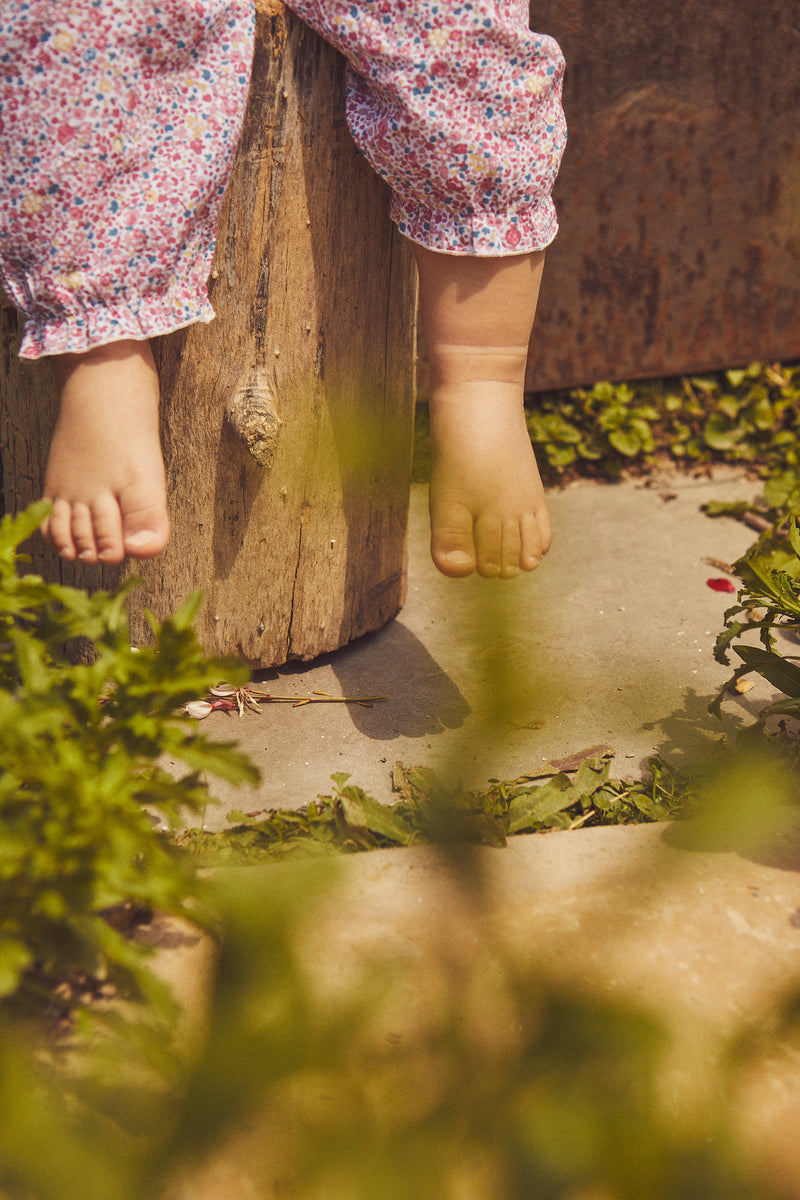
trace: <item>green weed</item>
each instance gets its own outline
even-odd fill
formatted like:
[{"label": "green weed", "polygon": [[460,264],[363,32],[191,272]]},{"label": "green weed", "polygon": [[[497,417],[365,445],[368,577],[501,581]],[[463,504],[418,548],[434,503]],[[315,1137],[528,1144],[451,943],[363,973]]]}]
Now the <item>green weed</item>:
[{"label": "green weed", "polygon": [[800,367],[754,364],[744,369],[730,370],[716,375],[616,384],[601,382],[593,386],[527,397],[528,427],[545,471],[554,479],[578,468],[614,479],[623,469],[645,469],[662,457],[678,463],[720,462],[757,464],[761,473],[769,479],[774,501],[794,493],[800,504],[797,437],[800,419]]},{"label": "green weed", "polygon": [[[130,647],[124,600],[133,583],[112,594],[83,592],[17,573],[20,543],[35,530],[47,507],[41,503],[15,519],[6,515],[0,524],[0,999],[53,1002],[56,987],[66,980],[103,981],[112,976],[129,987],[147,988],[151,981],[140,954],[103,916],[105,910],[123,905],[196,916],[192,863],[155,826],[173,827],[189,813],[200,814],[208,798],[205,776],[213,773],[237,782],[257,779],[256,771],[233,746],[213,743],[177,710],[220,677],[244,676],[239,662],[205,660],[191,627],[201,599],[194,595],[168,622],[152,622],[154,643],[137,651]],[[66,654],[66,643],[78,636],[91,639],[97,655],[92,663],[74,664]],[[62,989],[58,994],[68,1008],[76,994]],[[165,769],[165,760],[180,766],[179,775]]]},{"label": "green weed", "polygon": [[191,849],[203,866],[244,864],[290,857],[317,857],[368,850],[455,841],[492,846],[504,846],[508,837],[519,834],[606,824],[626,824],[673,819],[690,811],[695,788],[692,771],[678,771],[657,757],[650,761],[650,773],[640,780],[620,780],[609,777],[613,752],[588,754],[572,772],[553,770],[544,783],[525,778],[512,782],[495,781],[484,791],[467,792],[444,782],[431,769],[420,767],[406,769],[395,763],[395,780],[402,797],[393,805],[382,804],[340,774],[333,776],[334,790],[303,807],[248,815],[238,811],[228,813],[233,828],[215,832],[192,829],[178,837],[179,844]]}]

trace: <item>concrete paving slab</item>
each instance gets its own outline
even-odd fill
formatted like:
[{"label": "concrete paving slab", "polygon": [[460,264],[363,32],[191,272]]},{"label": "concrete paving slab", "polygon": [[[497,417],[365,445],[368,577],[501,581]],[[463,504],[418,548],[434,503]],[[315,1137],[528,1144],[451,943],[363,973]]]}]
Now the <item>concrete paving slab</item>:
[{"label": "concrete paving slab", "polygon": [[[436,766],[480,785],[490,776],[513,778],[542,763],[599,742],[616,748],[615,775],[637,775],[657,750],[676,761],[745,722],[772,697],[765,685],[729,703],[724,724],[708,716],[707,703],[728,676],[711,651],[732,596],[710,590],[705,580],[723,574],[705,558],[731,563],[755,537],[735,521],[710,521],[699,509],[706,500],[753,499],[758,486],[730,470],[712,479],[682,476],[608,486],[582,482],[552,495],[555,544],[541,571],[508,584],[443,579],[429,563],[424,488],[414,488],[409,545],[409,602],[392,626],[318,662],[261,674],[260,681],[278,694],[389,695],[372,709],[340,705],[268,706],[260,716],[210,718],[206,728],[240,741],[265,773],[262,785],[248,796],[229,792],[206,818],[208,827],[224,825],[225,807],[295,807],[326,790],[331,771],[350,771],[354,780],[386,803],[390,800],[392,762]],[[439,847],[420,847],[341,859],[336,883],[298,926],[294,946],[316,1004],[334,1004],[382,961],[392,963],[393,983],[365,1032],[376,1064],[389,1048],[429,1046],[433,1020],[454,1002],[477,1037],[504,1037],[514,1023],[502,991],[504,965],[601,997],[638,1005],[664,1019],[675,1036],[663,1089],[676,1110],[720,1088],[719,1061],[727,1037],[774,1014],[783,997],[800,986],[800,818],[790,812],[755,845],[702,849],[679,844],[673,826],[610,827],[514,838],[504,849],[471,851],[468,887]],[[734,1099],[742,1136],[753,1157],[789,1197],[800,1196],[800,1044],[773,1036],[739,1085]],[[169,1200],[263,1200],[291,1193],[291,1167],[268,1150],[281,1143],[280,1128],[255,1120],[235,1133],[225,1152],[175,1184]],[[201,1027],[210,979],[209,944],[174,936],[161,955],[161,970],[177,981],[193,1025]],[[288,863],[242,870],[255,882],[297,869]],[[495,1192],[479,1182],[458,1195],[494,1200]],[[168,921],[151,941],[171,937]]]},{"label": "concrete paving slab", "polygon": [[[403,1056],[436,1044],[437,1025],[454,1009],[467,1036],[486,1046],[512,1044],[521,1017],[506,987],[509,969],[521,978],[545,980],[587,994],[634,1005],[663,1019],[674,1036],[662,1079],[667,1104],[677,1113],[692,1113],[696,1102],[720,1094],[720,1057],[726,1038],[768,1019],[782,999],[800,983],[800,816],[785,811],[757,843],[734,850],[693,849],[675,843],[675,826],[609,827],[513,838],[503,850],[475,849],[465,877],[440,847],[363,854],[340,860],[337,878],[297,927],[293,946],[320,1013],[347,994],[360,993],[381,963],[391,964],[392,982],[355,1037],[377,1076],[396,1070],[402,1088]],[[789,1197],[800,1195],[800,1150],[796,1136],[800,1112],[800,1048],[795,1039],[772,1037],[735,1088],[734,1109],[748,1154]],[[218,1200],[251,1195],[262,1199],[285,1194],[291,1165],[274,1161],[269,1126],[256,1121],[237,1132],[229,1148],[176,1190],[178,1200]],[[253,888],[295,868],[291,863],[244,869]],[[196,950],[200,992],[206,988],[207,960],[200,945]],[[186,995],[187,958],[180,959],[181,984]],[[463,1193],[493,1200],[501,1191]]]},{"label": "concrete paving slab", "polygon": [[[678,759],[709,738],[721,737],[723,726],[706,712],[708,702],[728,675],[712,658],[712,647],[732,597],[708,589],[706,579],[723,574],[705,558],[733,562],[756,536],[733,520],[707,518],[699,509],[708,500],[752,499],[759,488],[741,472],[727,470],[710,479],[680,475],[608,485],[582,481],[550,495],[556,540],[540,570],[512,581],[448,580],[429,562],[426,488],[414,485],[411,504],[408,599],[400,616],[385,629],[310,664],[294,664],[256,676],[261,685],[277,694],[301,696],[320,691],[339,696],[388,695],[370,709],[352,705],[265,705],[263,713],[239,719],[213,713],[203,727],[221,738],[236,738],[263,771],[262,785],[251,795],[214,785],[221,803],[205,814],[208,828],[224,827],[227,808],[299,807],[330,788],[329,775],[342,771],[384,803],[391,799],[391,766],[396,759],[413,766],[433,766],[471,786],[483,786],[489,777],[512,779],[547,761],[601,742],[616,749],[615,775],[637,775],[657,750]],[[763,683],[747,699],[728,703],[730,729],[770,699]]]}]

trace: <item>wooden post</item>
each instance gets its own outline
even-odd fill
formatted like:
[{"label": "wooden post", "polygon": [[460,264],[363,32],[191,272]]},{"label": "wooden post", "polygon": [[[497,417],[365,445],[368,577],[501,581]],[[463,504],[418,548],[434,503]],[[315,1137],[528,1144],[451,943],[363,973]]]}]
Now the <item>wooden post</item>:
[{"label": "wooden post", "polygon": [[[318,656],[384,624],[399,612],[405,592],[405,540],[414,402],[415,276],[410,249],[388,220],[388,192],[353,146],[344,122],[344,60],[275,0],[259,0],[254,78],[245,126],[223,215],[210,291],[218,319],[157,340],[154,348],[162,383],[162,425],[173,531],[169,548],[156,560],[113,568],[61,563],[37,538],[33,569],[77,586],[109,588],[131,573],[145,579],[130,601],[133,641],[147,639],[146,608],[164,617],[193,589],[201,586],[207,599],[197,627],[208,652],[239,653],[257,668]],[[5,398],[0,419],[5,509],[16,512],[39,494],[54,413],[53,388],[47,361],[31,365],[17,361],[18,315],[4,303],[0,332]]]}]

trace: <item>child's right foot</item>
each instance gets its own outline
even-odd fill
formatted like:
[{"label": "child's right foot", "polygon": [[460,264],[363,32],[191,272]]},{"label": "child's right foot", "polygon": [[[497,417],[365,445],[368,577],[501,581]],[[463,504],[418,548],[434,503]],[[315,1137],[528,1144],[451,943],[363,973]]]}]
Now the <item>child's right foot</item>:
[{"label": "child's right foot", "polygon": [[526,424],[523,404],[528,345],[536,308],[544,260],[543,251],[497,259],[443,254],[415,245],[420,285],[420,305],[431,372],[430,406],[432,463],[430,497],[432,558],[443,574],[458,577],[477,571],[481,576],[506,578],[536,568],[551,544],[551,529],[542,486]]},{"label": "child's right foot", "polygon": [[142,559],[155,556],[165,547],[169,534],[164,467],[161,453],[158,412],[159,404],[158,378],[148,342],[122,341],[91,349],[88,353],[59,356],[54,365],[62,403],[48,458],[43,494],[54,505],[41,530],[44,536],[63,558],[88,563],[119,563],[125,555]]},{"label": "child's right foot", "polygon": [[502,379],[454,379],[448,384],[434,387],[430,400],[432,466],[430,490],[431,552],[435,565],[445,576],[462,577],[475,571],[486,578],[508,578],[536,568],[551,545],[552,534],[545,496],[526,424],[521,386]]}]

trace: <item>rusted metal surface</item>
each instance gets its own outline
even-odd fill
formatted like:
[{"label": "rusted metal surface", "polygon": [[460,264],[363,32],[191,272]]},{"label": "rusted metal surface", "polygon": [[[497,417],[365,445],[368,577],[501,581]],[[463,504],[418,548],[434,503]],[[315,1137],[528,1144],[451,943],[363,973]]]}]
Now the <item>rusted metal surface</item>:
[{"label": "rusted metal surface", "polygon": [[558,38],[568,62],[564,101],[571,134],[556,192],[562,230],[549,253],[534,340],[529,384],[538,390],[607,378],[633,378],[712,369],[751,361],[800,358],[800,10],[794,0],[539,0],[532,7],[532,27]]}]

